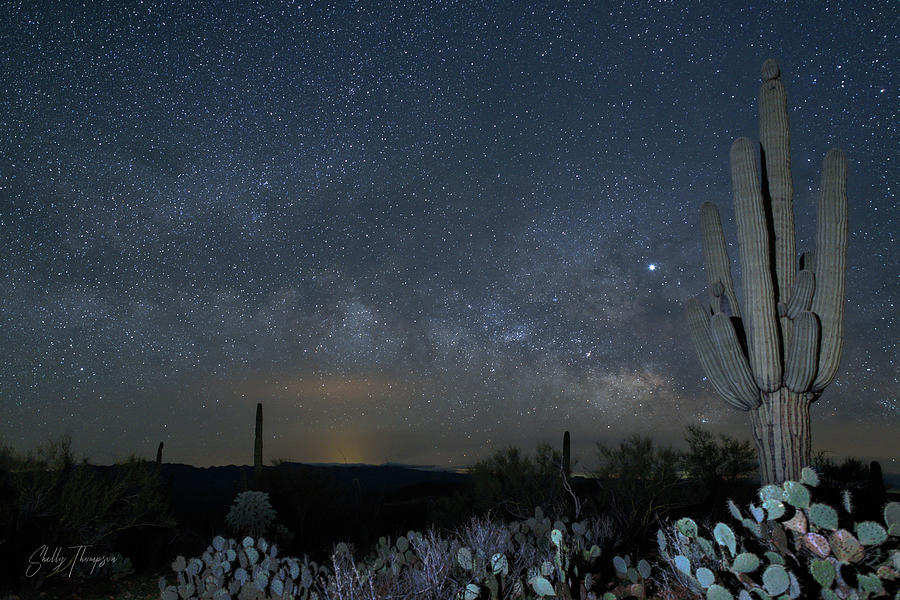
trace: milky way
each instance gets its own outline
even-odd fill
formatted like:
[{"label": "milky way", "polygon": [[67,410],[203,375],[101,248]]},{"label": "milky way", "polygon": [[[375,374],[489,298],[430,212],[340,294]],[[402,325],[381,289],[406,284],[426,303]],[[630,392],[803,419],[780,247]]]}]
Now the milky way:
[{"label": "milky way", "polygon": [[683,319],[683,302],[704,290],[697,214],[702,201],[718,202],[733,242],[727,155],[734,137],[757,136],[756,111],[760,64],[770,56],[780,61],[789,96],[799,249],[811,245],[820,162],[829,147],[841,146],[850,157],[850,243],[846,346],[838,379],[812,408],[815,446],[843,454],[900,461],[900,446],[888,436],[900,425],[898,360],[897,132],[900,9],[894,1],[855,7],[812,1],[725,7],[630,1],[609,11],[586,5],[539,9],[528,3],[323,3],[140,3],[134,7],[10,2],[0,7],[0,125],[0,407],[0,436],[22,450],[68,431],[77,451],[105,464],[132,454],[150,457],[163,440],[166,460],[200,465],[250,462],[255,404],[264,403],[266,457],[309,462],[409,462],[461,466],[509,443],[530,450],[541,440],[557,444],[567,428],[584,465],[596,463],[595,441],[614,442],[635,431],[674,443],[695,423],[747,438],[746,415],[727,409],[704,380]]}]

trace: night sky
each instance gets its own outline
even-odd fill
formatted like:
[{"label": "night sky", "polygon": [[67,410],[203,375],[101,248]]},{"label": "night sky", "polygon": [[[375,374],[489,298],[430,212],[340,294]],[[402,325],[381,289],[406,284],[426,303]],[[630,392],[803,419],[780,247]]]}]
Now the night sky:
[{"label": "night sky", "polygon": [[897,217],[900,6],[895,1],[848,3],[812,1],[792,3],[637,2],[568,4],[468,2],[233,2],[138,3],[4,2],[0,8],[0,387],[0,436],[20,451],[67,432],[77,453],[103,465],[136,453],[150,459],[164,440],[164,460],[199,465],[252,463],[255,403],[265,405],[265,460],[466,465],[510,443],[530,452],[540,440],[559,446],[566,428],[584,467],[597,464],[594,441],[614,443],[634,432],[677,444],[690,423],[749,439],[747,416],[727,407],[704,380],[684,319],[683,302],[705,291],[698,223],[701,202],[716,201],[734,244],[728,150],[736,136],[756,137],[760,64],[771,56],[781,64],[790,110],[799,250],[812,247],[820,164],[830,146],[849,154],[850,240],[845,349],[838,378],[812,408],[814,447],[883,462],[885,471],[900,471],[900,426]]}]

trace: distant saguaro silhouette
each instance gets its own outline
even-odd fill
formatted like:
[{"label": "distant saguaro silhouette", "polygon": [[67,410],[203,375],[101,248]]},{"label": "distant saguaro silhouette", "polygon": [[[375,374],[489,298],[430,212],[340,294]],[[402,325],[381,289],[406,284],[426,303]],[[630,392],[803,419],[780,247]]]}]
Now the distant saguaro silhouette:
[{"label": "distant saguaro silhouette", "polygon": [[254,467],[257,471],[261,470],[263,462],[262,438],[263,434],[263,413],[262,404],[258,402],[256,410],[255,444],[254,453]]}]

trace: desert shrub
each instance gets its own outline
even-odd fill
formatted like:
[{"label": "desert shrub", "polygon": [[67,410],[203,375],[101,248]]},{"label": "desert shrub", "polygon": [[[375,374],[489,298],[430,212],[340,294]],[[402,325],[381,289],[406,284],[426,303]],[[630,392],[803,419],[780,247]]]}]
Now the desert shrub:
[{"label": "desert shrub", "polygon": [[7,472],[15,470],[18,466],[19,461],[13,448],[0,438],[0,472]]},{"label": "desert shrub", "polygon": [[[76,462],[71,446],[72,441],[70,435],[63,435],[57,438],[51,439],[36,447],[28,450],[25,456],[14,456],[10,458],[14,466],[11,470],[18,471],[51,470],[62,471],[73,466]],[[87,457],[82,457],[80,464],[87,464]]]},{"label": "desert shrub", "polygon": [[[21,572],[20,566],[16,561],[18,554],[14,548],[13,539],[16,529],[18,513],[16,494],[9,471],[0,465],[0,582],[7,582],[11,584],[17,580]],[[5,583],[0,583],[0,597],[3,596],[4,589]],[[4,466],[9,464],[4,462]]]},{"label": "desert shrub", "polygon": [[170,523],[159,477],[154,465],[146,461],[132,457],[110,468],[100,468],[89,465],[86,458],[76,464],[71,451],[71,440],[66,437],[50,442],[29,453],[25,460],[19,462],[18,471],[12,474],[18,507],[19,529],[33,527],[44,529],[57,542],[76,542],[94,545],[101,543],[128,529],[143,526],[162,526]]},{"label": "desert shrub", "polygon": [[719,434],[718,439],[714,438],[712,433],[691,424],[687,429],[686,441],[689,449],[683,456],[683,467],[688,475],[700,480],[705,484],[719,485],[750,477],[758,468],[755,449],[749,440],[739,440],[724,434]]},{"label": "desert shrub", "polygon": [[858,458],[850,456],[845,458],[843,462],[839,464],[829,456],[827,451],[818,451],[813,458],[812,466],[820,475],[823,485],[843,487],[862,487],[871,479],[870,467]]},{"label": "desert shrub", "polygon": [[456,536],[462,545],[468,547],[477,555],[485,557],[490,557],[497,553],[507,552],[511,546],[512,540],[508,526],[493,520],[489,516],[472,517],[468,523],[457,529]]},{"label": "desert shrub", "polygon": [[410,574],[410,586],[414,589],[422,591],[421,595],[426,594],[425,590],[430,590],[434,598],[452,598],[454,594],[460,587],[458,582],[453,579],[453,572],[456,567],[455,558],[459,545],[439,535],[436,530],[431,528],[423,536],[410,536],[410,543],[420,561],[421,566]]},{"label": "desert shrub", "polygon": [[751,477],[758,469],[758,462],[755,448],[749,440],[739,440],[721,433],[715,438],[711,432],[691,424],[687,429],[685,439],[689,448],[682,456],[682,468],[686,475],[692,479],[703,501],[711,512],[714,518],[725,518],[725,499],[738,495],[736,484],[741,483],[741,487],[748,499],[756,482],[751,482]]},{"label": "desert shrub", "polygon": [[[47,544],[48,548],[87,545],[95,552],[109,552],[124,533],[147,527],[167,527],[173,525],[155,465],[132,457],[112,467],[98,467],[88,464],[86,457],[76,462],[71,447],[71,439],[65,436],[45,443],[23,456],[10,452],[4,462],[12,468],[7,476],[6,493],[11,501],[4,513],[5,532],[0,534],[0,539],[35,542],[33,548],[21,543],[13,544],[15,556],[11,558],[16,565],[22,564],[38,546]],[[42,586],[43,577],[28,578],[31,586]]]},{"label": "desert shrub", "polygon": [[134,456],[130,456],[105,472],[104,483],[109,489],[107,493],[116,496],[115,501],[109,504],[104,516],[109,526],[103,530],[103,537],[113,536],[124,531],[142,527],[170,527],[175,525],[171,517],[163,486],[156,463]]},{"label": "desert shrub", "polygon": [[656,447],[650,438],[633,435],[621,442],[618,447],[611,447],[598,443],[600,466],[596,472],[601,488],[602,509],[614,520],[617,530],[621,532],[623,540],[640,540],[658,518],[675,505],[677,497],[676,487],[679,482],[680,453],[671,448]]},{"label": "desert shrub", "polygon": [[534,458],[522,455],[518,448],[510,447],[497,451],[488,458],[478,462],[470,468],[472,509],[474,514],[483,515],[498,509],[502,517],[509,519],[524,519],[534,514],[535,508],[542,507],[549,513],[559,515],[567,512],[572,498],[565,489],[562,468],[562,454],[547,444],[539,444]]}]

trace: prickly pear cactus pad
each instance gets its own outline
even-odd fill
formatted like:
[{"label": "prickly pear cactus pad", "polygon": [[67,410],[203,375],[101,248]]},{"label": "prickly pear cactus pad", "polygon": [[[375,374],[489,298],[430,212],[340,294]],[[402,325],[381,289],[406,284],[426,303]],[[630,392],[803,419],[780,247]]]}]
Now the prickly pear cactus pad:
[{"label": "prickly pear cactus pad", "polygon": [[[759,490],[764,513],[758,521],[747,520],[738,506],[729,506],[732,517],[743,526],[733,528],[724,523],[698,525],[689,519],[681,519],[660,530],[657,536],[660,556],[669,568],[669,575],[699,595],[705,594],[707,598],[822,598],[826,600],[879,597],[898,598],[900,593],[900,537],[891,533],[890,525],[899,515],[900,505],[892,502],[884,506],[884,521],[855,521],[852,513],[834,508],[822,502],[816,489],[820,478],[807,469],[802,481],[788,481],[782,486],[766,485]],[[716,545],[708,548],[703,542],[707,529],[712,530]],[[790,498],[788,510],[776,502],[777,497]]]}]

